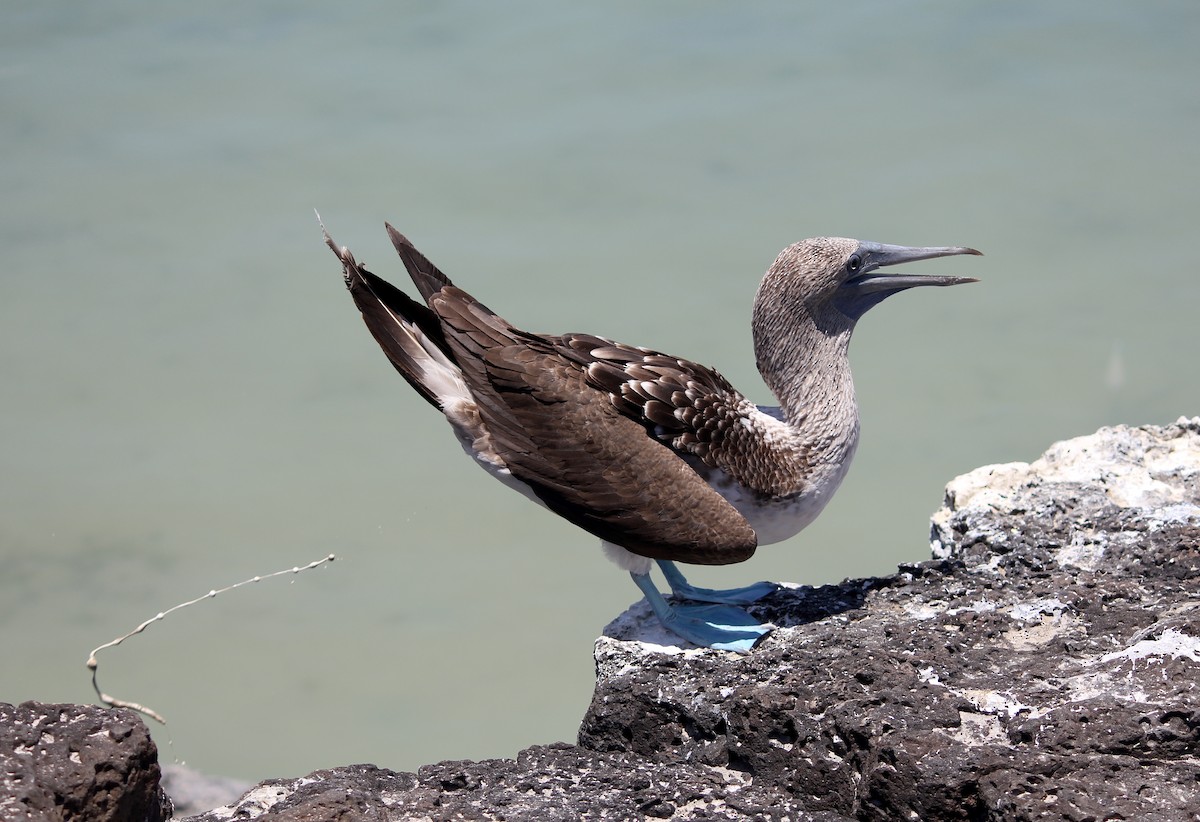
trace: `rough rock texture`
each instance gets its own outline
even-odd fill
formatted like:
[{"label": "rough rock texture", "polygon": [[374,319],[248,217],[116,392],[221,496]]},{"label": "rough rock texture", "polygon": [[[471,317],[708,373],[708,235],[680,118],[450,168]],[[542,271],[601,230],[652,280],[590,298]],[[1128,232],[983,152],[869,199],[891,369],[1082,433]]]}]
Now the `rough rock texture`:
[{"label": "rough rock texture", "polygon": [[951,482],[933,528],[934,560],[902,569],[896,576],[779,591],[757,606],[758,615],[781,626],[749,655],[677,647],[640,603],[611,625],[597,644],[597,687],[576,746],[532,747],[513,760],[443,763],[404,775],[364,766],[317,772],[301,780],[264,783],[233,805],[196,819],[258,818],[275,820],[392,819],[664,819],[1200,820],[1200,417],[1164,427],[1115,428],[1056,445],[1035,463],[985,467]]},{"label": "rough rock texture", "polygon": [[41,820],[97,820],[158,822],[171,816],[170,804],[159,787],[160,776],[156,747],[139,717],[131,711],[91,706],[26,702],[16,706],[0,702],[0,819],[10,822]]},{"label": "rough rock texture", "polygon": [[480,820],[491,819],[567,822],[584,819],[794,820],[798,822],[848,822],[847,817],[831,813],[804,813],[801,801],[782,795],[769,786],[754,786],[746,775],[728,769],[657,763],[631,754],[601,754],[562,743],[528,748],[512,760],[445,762],[424,767],[416,774],[400,773],[362,765],[319,771],[300,779],[265,781],[233,805],[191,818],[191,822],[257,818],[276,821],[446,819]]},{"label": "rough rock texture", "polygon": [[1162,428],[1114,428],[1054,446],[1037,463],[985,467],[951,482],[933,528],[934,559],[892,577],[777,593],[759,611],[783,627],[748,656],[652,647],[607,636],[597,643],[598,685],[579,742],[595,750],[628,751],[664,762],[701,762],[737,769],[806,803],[862,819],[1156,819],[1200,819],[1200,422],[1199,417]]},{"label": "rough rock texture", "polygon": [[[895,576],[814,588],[788,587],[755,606],[758,615],[781,626],[748,656],[676,646],[640,603],[612,624],[596,644],[597,686],[576,745],[535,746],[508,760],[438,763],[411,775],[358,765],[262,783],[237,801],[192,820],[608,819],[969,820],[1200,820],[1200,417],[1163,427],[1113,428],[1053,446],[1038,462],[985,467],[952,481],[933,525],[934,560],[901,569]],[[16,818],[14,800],[36,809],[63,807],[62,796],[95,796],[109,808],[121,801],[108,768],[149,789],[145,770],[98,758],[62,730],[82,711],[106,716],[74,738],[110,737],[154,756],[143,725],[127,713],[56,705],[54,717],[3,720],[5,781],[0,788],[0,818]],[[154,806],[121,818],[156,819]],[[43,788],[71,782],[75,775],[81,790]]]}]

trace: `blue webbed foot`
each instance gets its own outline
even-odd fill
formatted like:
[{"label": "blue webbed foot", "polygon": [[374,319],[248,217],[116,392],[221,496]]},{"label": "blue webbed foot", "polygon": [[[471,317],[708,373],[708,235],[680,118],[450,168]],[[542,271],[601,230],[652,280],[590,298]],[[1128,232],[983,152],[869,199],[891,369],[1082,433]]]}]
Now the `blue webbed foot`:
[{"label": "blue webbed foot", "polygon": [[703,602],[734,605],[752,603],[778,590],[780,586],[770,582],[759,582],[740,588],[716,590],[694,586],[689,583],[673,562],[659,559],[658,563],[672,591],[673,595],[681,599]]},{"label": "blue webbed foot", "polygon": [[672,633],[699,646],[747,653],[772,629],[759,623],[744,610],[730,605],[673,605],[667,602],[651,581],[649,575],[631,573],[631,577],[642,591],[660,623]]},{"label": "blue webbed foot", "polygon": [[700,646],[747,653],[772,629],[759,623],[742,609],[723,605],[675,605],[670,607],[668,618],[659,620],[668,630]]}]

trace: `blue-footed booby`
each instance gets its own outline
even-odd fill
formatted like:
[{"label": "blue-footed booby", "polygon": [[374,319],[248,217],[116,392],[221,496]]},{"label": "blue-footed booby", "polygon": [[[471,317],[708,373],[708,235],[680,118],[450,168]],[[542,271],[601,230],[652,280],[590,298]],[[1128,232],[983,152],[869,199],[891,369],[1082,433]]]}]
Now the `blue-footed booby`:
[{"label": "blue-footed booby", "polygon": [[[714,590],[691,586],[673,562],[716,565],[745,561],[762,545],[794,536],[815,519],[842,482],[859,441],[859,418],[848,358],[851,334],[861,315],[890,295],[917,286],[946,286],[975,281],[970,277],[889,274],[881,267],[945,256],[981,253],[966,247],[906,247],[838,238],[813,238],[786,247],[766,272],[753,303],[752,329],[758,369],[780,406],[758,406],[740,393],[717,371],[688,360],[589,334],[535,334],[516,328],[455,285],[390,224],[385,227],[423,303],[371,273],[325,232],[325,241],[342,263],[345,282],[366,324],[392,365],[425,400],[443,412],[464,450],[489,473],[599,538],[606,554],[629,573],[666,629],[697,645],[746,653],[770,631],[741,608],[778,588],[765,582],[738,589]],[[668,602],[649,577],[653,561],[658,564],[676,600],[702,604]]]}]

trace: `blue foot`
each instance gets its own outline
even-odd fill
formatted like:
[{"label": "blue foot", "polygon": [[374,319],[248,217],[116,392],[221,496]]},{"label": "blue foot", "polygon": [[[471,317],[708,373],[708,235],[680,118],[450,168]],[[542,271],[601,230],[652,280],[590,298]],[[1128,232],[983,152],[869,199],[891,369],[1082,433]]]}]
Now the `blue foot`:
[{"label": "blue foot", "polygon": [[772,629],[759,623],[742,609],[726,605],[670,605],[653,584],[648,574],[634,574],[630,576],[642,591],[655,614],[663,626],[676,635],[699,646],[747,653]]},{"label": "blue foot", "polygon": [[693,586],[686,580],[674,563],[666,560],[659,560],[658,563],[675,597],[687,600],[723,604],[745,604],[754,602],[779,589],[778,584],[767,582],[760,582],[741,588],[716,590]]},{"label": "blue foot", "polygon": [[759,623],[741,608],[724,605],[672,605],[668,618],[660,620],[668,630],[700,646],[747,653],[772,629]]}]

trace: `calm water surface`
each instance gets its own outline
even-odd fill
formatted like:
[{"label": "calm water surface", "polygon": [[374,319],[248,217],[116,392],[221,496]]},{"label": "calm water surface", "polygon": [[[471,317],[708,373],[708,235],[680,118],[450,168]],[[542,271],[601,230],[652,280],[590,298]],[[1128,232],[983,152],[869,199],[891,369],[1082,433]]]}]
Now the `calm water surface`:
[{"label": "calm water surface", "polygon": [[407,3],[8,4],[0,42],[0,340],[0,446],[0,700],[91,701],[87,652],[165,608],[219,586],[338,553],[334,566],[241,589],[177,614],[99,660],[103,688],[164,712],[174,744],[162,754],[209,771],[258,779],[359,761],[403,770],[442,758],[507,756],[532,743],[572,739],[591,695],[593,637],[637,595],[626,576],[603,561],[594,539],[538,510],[470,465],[439,418],[392,371],[356,316],[312,213],[380,275],[404,279],[381,228],[390,219],[456,280],[516,323],[538,331],[591,331],[712,363],[760,403],[769,400],[754,370],[747,320],[757,280],[782,246],[809,235],[834,234],[902,244],[972,244],[988,256],[927,262],[925,271],[981,276],[980,285],[900,295],[866,317],[852,348],[865,436],[847,483],[818,524],[740,567],[697,570],[696,581],[729,585],[765,578],[817,583],[880,573],[927,556],[927,520],[949,478],[985,463],[1035,459],[1052,441],[1114,423],[1161,423],[1200,412],[1196,228],[1200,212],[1200,9],[1193,3],[1074,3],[655,4]]}]

